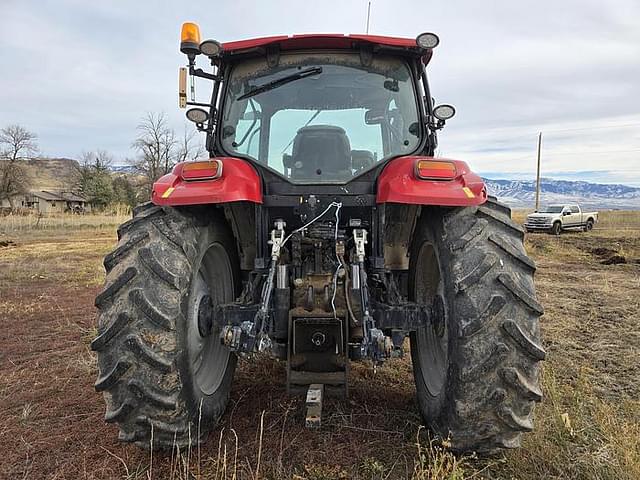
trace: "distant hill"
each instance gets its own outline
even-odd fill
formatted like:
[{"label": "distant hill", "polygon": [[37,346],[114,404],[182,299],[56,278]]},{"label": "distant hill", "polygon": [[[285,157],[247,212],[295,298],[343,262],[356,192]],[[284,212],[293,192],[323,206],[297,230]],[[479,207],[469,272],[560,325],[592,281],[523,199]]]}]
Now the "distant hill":
[{"label": "distant hill", "polygon": [[[556,180],[544,177],[541,181],[541,204],[564,203],[579,203],[585,207],[599,209],[640,209],[640,189],[620,184],[601,184],[582,181],[574,181]],[[514,207],[533,207],[535,203],[535,196],[536,186],[534,180],[526,180],[488,179],[484,179],[490,194],[497,196],[500,200]]]},{"label": "distant hill", "polygon": [[23,160],[19,161],[29,178],[30,183],[29,190],[69,190],[73,189],[75,171],[79,164],[76,160],[65,158],[35,158],[37,159]]},{"label": "distant hill", "polygon": [[134,174],[138,173],[136,167],[132,165],[125,164],[123,165],[112,165],[109,167],[110,171],[117,173],[121,173]]}]

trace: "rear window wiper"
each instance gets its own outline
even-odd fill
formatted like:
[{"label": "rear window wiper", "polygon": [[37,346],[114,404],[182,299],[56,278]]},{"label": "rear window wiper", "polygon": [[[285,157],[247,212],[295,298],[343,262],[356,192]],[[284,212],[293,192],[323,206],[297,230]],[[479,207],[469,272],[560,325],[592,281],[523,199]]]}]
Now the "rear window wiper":
[{"label": "rear window wiper", "polygon": [[279,87],[294,81],[314,75],[320,74],[323,70],[322,67],[312,67],[278,79],[254,88],[253,89],[237,98],[238,101],[246,99],[267,91],[272,90]]}]

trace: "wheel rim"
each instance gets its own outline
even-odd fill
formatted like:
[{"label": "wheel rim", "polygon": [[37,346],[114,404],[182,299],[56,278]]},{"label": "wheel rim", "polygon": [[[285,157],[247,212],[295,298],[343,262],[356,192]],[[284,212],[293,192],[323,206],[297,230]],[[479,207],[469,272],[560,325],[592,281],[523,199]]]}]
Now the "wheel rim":
[{"label": "wheel rim", "polygon": [[417,356],[423,381],[430,395],[434,397],[440,394],[446,381],[448,362],[448,333],[443,282],[435,249],[430,243],[424,243],[419,252],[416,266],[415,283],[415,302],[432,305],[433,317],[430,325],[417,330],[416,337]]},{"label": "wheel rim", "polygon": [[217,242],[208,247],[197,267],[197,272],[192,282],[189,298],[187,326],[187,348],[191,373],[195,385],[202,395],[211,395],[219,388],[224,378],[231,353],[228,348],[220,343],[217,332],[211,332],[203,337],[202,326],[203,309],[208,309],[233,300],[233,276],[230,261],[223,246]]}]

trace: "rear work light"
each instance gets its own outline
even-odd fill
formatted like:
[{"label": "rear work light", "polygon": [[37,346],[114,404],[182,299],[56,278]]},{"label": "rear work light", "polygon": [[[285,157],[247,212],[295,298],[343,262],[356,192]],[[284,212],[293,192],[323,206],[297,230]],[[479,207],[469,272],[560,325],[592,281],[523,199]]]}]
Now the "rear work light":
[{"label": "rear work light", "polygon": [[431,160],[419,160],[416,162],[415,171],[416,177],[420,179],[437,180],[450,180],[455,178],[457,173],[455,164],[447,161]]},{"label": "rear work light", "polygon": [[187,162],[183,164],[181,175],[182,179],[186,181],[209,180],[221,178],[223,165],[221,160],[215,159],[210,159],[210,160]]}]

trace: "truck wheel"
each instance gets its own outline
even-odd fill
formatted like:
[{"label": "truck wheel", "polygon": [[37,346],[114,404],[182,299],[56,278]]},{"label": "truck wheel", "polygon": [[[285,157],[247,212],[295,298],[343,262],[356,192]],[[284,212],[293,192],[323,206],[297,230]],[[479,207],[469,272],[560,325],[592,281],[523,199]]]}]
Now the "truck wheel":
[{"label": "truck wheel", "polygon": [[542,399],[539,383],[539,362],[545,358],[545,352],[541,346],[538,319],[543,313],[543,307],[536,301],[533,280],[535,264],[524,252],[522,228],[510,219],[510,209],[491,199],[483,206],[444,211],[440,209],[425,211],[417,225],[410,260],[411,295],[414,301],[432,306],[433,321],[410,336],[411,350],[418,402],[424,421],[442,440],[446,440],[454,451],[475,451],[481,453],[492,453],[502,448],[519,447],[522,433],[532,430],[532,413],[534,404]]},{"label": "truck wheel", "polygon": [[551,228],[550,233],[554,235],[560,235],[562,228],[561,222],[557,221],[556,221]]},{"label": "truck wheel", "polygon": [[593,228],[593,220],[589,219],[589,221],[588,219],[584,228],[584,231],[587,232],[592,230]]},{"label": "truck wheel", "polygon": [[104,393],[106,404],[105,422],[117,423],[120,429],[119,439],[147,448],[172,448],[198,444],[216,424],[226,407],[237,357],[219,343],[217,334],[210,334],[209,313],[214,305],[234,301],[239,278],[235,243],[223,219],[214,213],[205,221],[193,215],[174,209],[145,204],[134,211],[134,218],[118,228],[119,243],[116,249],[105,257],[104,264],[107,273],[106,286],[94,301],[99,311],[97,336],[90,346],[97,352],[99,375],[94,388]]}]

